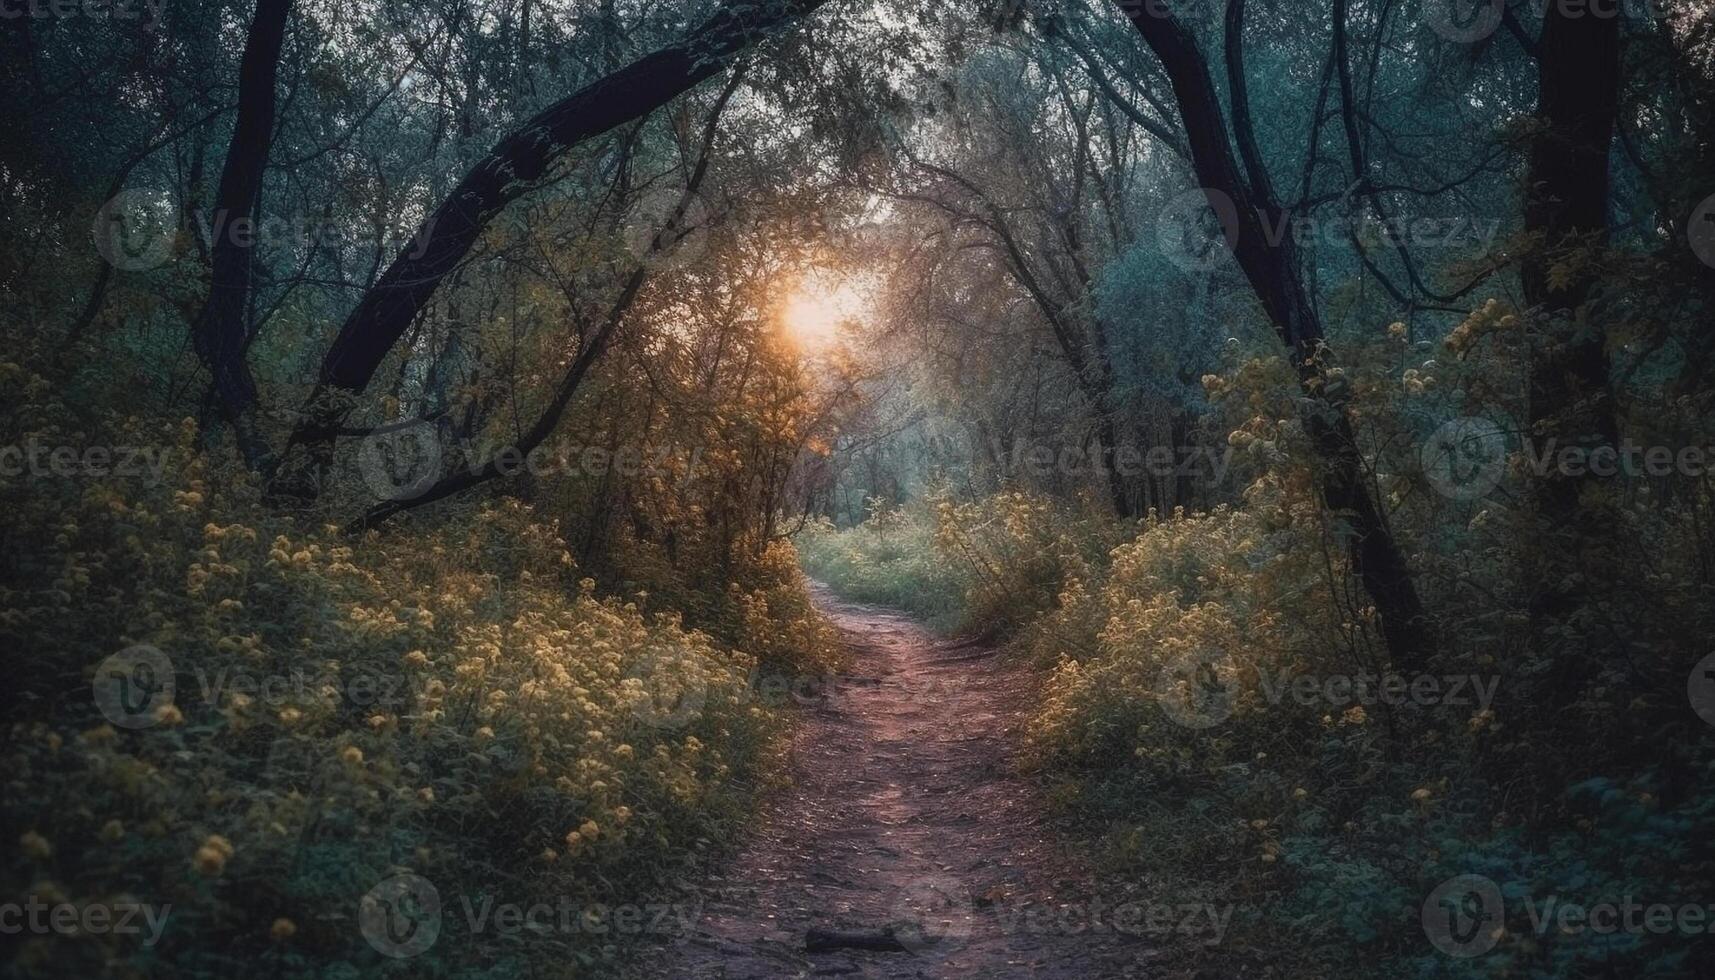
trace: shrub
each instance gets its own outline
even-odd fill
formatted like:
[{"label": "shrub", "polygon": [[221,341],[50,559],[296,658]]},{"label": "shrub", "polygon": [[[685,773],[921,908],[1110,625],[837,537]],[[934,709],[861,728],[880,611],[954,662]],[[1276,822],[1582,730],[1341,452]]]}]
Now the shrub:
[{"label": "shrub", "polygon": [[806,571],[844,598],[894,607],[923,616],[935,626],[946,629],[956,628],[963,614],[968,577],[965,569],[937,554],[934,544],[935,528],[934,516],[922,507],[875,511],[862,525],[840,530],[825,518],[806,525],[794,539]]},{"label": "shrub", "polygon": [[[260,507],[257,487],[231,462],[198,449],[196,426],[122,415],[79,417],[46,397],[8,416],[2,441],[15,446],[99,443],[155,447],[169,463],[154,477],[0,475],[5,541],[0,641],[15,659],[0,834],[17,843],[1,864],[8,901],[137,902],[171,910],[157,945],[121,935],[29,936],[12,965],[21,976],[231,975],[246,969],[288,976],[582,974],[623,954],[622,940],[576,929],[544,935],[471,932],[465,904],[545,902],[580,909],[672,899],[676,878],[744,819],[753,789],[771,778],[783,716],[754,695],[753,678],[764,659],[785,669],[815,669],[831,662],[830,632],[807,602],[789,545],[774,545],[758,559],[752,585],[730,596],[742,650],[599,588],[581,573],[553,523],[515,500],[489,501],[446,520],[361,537]],[[432,881],[443,901],[443,937],[430,951],[399,966],[366,943],[357,918],[366,891],[401,871]],[[139,644],[167,657],[177,690],[125,725],[102,715],[90,692],[111,682],[97,666]],[[11,363],[7,381],[41,395],[44,381]]]}]

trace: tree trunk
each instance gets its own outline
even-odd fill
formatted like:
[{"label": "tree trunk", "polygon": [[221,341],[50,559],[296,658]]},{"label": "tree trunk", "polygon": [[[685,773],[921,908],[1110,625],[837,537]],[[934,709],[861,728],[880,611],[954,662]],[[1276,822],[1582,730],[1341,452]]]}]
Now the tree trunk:
[{"label": "tree trunk", "polygon": [[826,0],[774,0],[768,3],[732,3],[719,9],[684,41],[665,47],[585,86],[546,109],[504,139],[469,172],[423,223],[408,250],[401,252],[347,318],[324,359],[320,375],[273,482],[275,493],[313,500],[331,461],[334,443],[355,402],[400,337],[426,305],[443,278],[457,267],[487,225],[505,206],[529,190],[572,147],[649,113],[720,71],[761,33],[812,11]]},{"label": "tree trunk", "polygon": [[[1617,430],[1609,387],[1604,330],[1582,316],[1596,279],[1599,263],[1577,260],[1576,252],[1606,244],[1610,149],[1617,115],[1619,84],[1619,17],[1567,12],[1561,5],[1549,5],[1539,46],[1540,89],[1538,115],[1544,128],[1532,145],[1525,195],[1525,229],[1542,239],[1521,265],[1525,299],[1540,317],[1530,378],[1530,436],[1535,439],[1589,447],[1617,443]],[[1576,509],[1580,480],[1552,472],[1536,486],[1538,506],[1549,520],[1569,520]],[[1552,269],[1565,262],[1569,273],[1558,287],[1551,281]]]},{"label": "tree trunk", "polygon": [[[1602,16],[1550,5],[1539,44],[1539,121],[1543,127],[1531,147],[1524,206],[1525,229],[1539,238],[1522,264],[1521,279],[1532,316],[1528,435],[1541,451],[1550,439],[1559,447],[1618,447],[1618,428],[1609,383],[1605,331],[1588,309],[1601,264],[1592,253],[1608,240],[1609,154],[1616,123],[1620,78],[1618,13]],[[1590,571],[1613,552],[1613,524],[1597,505],[1579,500],[1590,475],[1573,475],[1552,467],[1531,486],[1540,533],[1534,535],[1525,564],[1538,588],[1529,605],[1533,635],[1540,651],[1554,656],[1553,687],[1562,705],[1574,698],[1601,659],[1597,625],[1577,621],[1593,604]]]},{"label": "tree trunk", "polygon": [[[1290,233],[1273,244],[1265,229],[1281,227],[1282,211],[1270,192],[1249,126],[1242,72],[1233,72],[1234,120],[1240,149],[1245,151],[1254,186],[1242,176],[1229,135],[1228,121],[1207,62],[1193,35],[1156,6],[1116,2],[1167,71],[1185,128],[1195,174],[1216,213],[1221,216],[1238,263],[1290,355],[1306,397],[1305,426],[1320,460],[1323,502],[1345,526],[1341,529],[1351,566],[1374,605],[1388,650],[1398,665],[1419,663],[1427,646],[1425,614],[1404,557],[1367,482],[1343,387],[1325,372],[1323,327],[1298,275],[1296,249]],[[1242,10],[1228,18],[1229,52],[1238,50]]]},{"label": "tree trunk", "polygon": [[241,61],[237,117],[224,164],[209,227],[213,230],[210,291],[192,330],[194,349],[212,377],[213,393],[226,419],[233,425],[241,452],[252,467],[265,466],[267,444],[255,427],[256,388],[247,363],[248,306],[253,280],[254,221],[274,128],[277,68],[291,0],[259,0]]}]

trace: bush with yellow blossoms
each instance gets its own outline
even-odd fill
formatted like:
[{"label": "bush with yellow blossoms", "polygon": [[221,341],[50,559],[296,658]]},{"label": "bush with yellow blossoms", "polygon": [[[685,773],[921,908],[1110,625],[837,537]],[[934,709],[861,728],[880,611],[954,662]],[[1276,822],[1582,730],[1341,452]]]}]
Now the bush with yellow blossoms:
[{"label": "bush with yellow blossoms", "polygon": [[[46,396],[40,376],[8,363],[6,387],[37,392],[29,405],[9,404],[0,443],[147,445],[166,456],[159,481],[111,476],[0,475],[6,554],[0,558],[0,646],[9,652],[9,700],[0,831],[13,844],[0,861],[0,900],[171,906],[159,943],[145,947],[137,936],[48,934],[19,936],[14,968],[20,976],[336,976],[481,974],[578,976],[598,973],[617,956],[613,940],[585,930],[524,943],[492,931],[468,935],[462,901],[547,902],[586,907],[673,899],[678,883],[745,819],[754,790],[775,777],[783,714],[755,693],[759,670],[824,670],[833,660],[832,633],[809,604],[789,544],[773,544],[747,587],[710,605],[735,609],[723,637],[685,625],[677,611],[604,592],[581,568],[552,520],[513,499],[491,499],[444,518],[351,537],[326,514],[284,514],[259,505],[259,488],[230,459],[200,448],[196,423],[78,412]],[[405,870],[434,882],[446,907],[439,943],[397,966],[366,942],[357,918],[365,893]],[[152,649],[167,659],[176,685],[169,704],[117,724],[92,697],[104,661],[126,649]]]}]

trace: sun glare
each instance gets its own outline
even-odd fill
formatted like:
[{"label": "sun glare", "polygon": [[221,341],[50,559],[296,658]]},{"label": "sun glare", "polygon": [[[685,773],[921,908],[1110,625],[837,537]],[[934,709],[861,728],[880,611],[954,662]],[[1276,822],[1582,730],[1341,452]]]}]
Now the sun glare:
[{"label": "sun glare", "polygon": [[781,313],[783,325],[789,334],[804,346],[823,346],[833,341],[839,333],[842,324],[861,317],[864,299],[858,289],[848,282],[836,282],[822,276],[810,276],[800,283],[785,300]]}]

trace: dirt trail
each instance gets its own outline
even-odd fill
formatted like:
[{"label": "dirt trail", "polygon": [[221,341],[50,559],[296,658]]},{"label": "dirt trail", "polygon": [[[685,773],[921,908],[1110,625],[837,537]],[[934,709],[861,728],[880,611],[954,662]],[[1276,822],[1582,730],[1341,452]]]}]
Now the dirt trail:
[{"label": "dirt trail", "polygon": [[[841,601],[819,588],[815,597],[853,649],[852,667],[826,700],[807,710],[793,747],[794,783],[764,810],[755,833],[720,877],[704,886],[704,906],[694,935],[667,951],[651,974],[665,977],[746,978],[837,975],[890,978],[1004,977],[1097,978],[1143,975],[1150,946],[1089,922],[1095,891],[1089,876],[1056,850],[1035,787],[1015,773],[1011,758],[1026,700],[1026,676],[1001,664],[989,649],[940,642],[903,614]],[[807,929],[873,931],[892,924],[907,951],[804,952]]]}]

